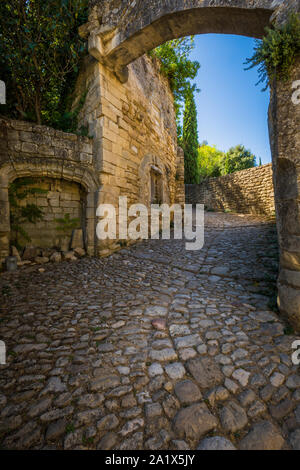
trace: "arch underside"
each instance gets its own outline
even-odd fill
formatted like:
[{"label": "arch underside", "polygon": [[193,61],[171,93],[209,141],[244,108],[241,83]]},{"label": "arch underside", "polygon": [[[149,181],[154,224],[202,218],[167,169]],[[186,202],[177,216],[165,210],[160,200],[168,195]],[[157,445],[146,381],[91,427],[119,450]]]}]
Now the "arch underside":
[{"label": "arch underside", "polygon": [[[100,35],[102,54],[102,60],[109,66],[114,68],[114,70],[120,70],[142,55],[169,40],[190,35],[210,33],[231,34],[261,38],[265,31],[266,26],[270,25],[270,18],[273,12],[271,9],[257,8],[215,7],[199,7],[191,9],[179,11],[163,15],[153,21],[148,16],[148,21],[142,21],[130,24],[123,30],[119,27],[115,29],[113,34]],[[90,53],[99,59],[100,55],[100,51],[95,51],[92,46]]]},{"label": "arch underside", "polygon": [[90,213],[85,222],[85,226],[87,237],[86,243],[88,254],[94,255],[96,247],[95,242],[95,193],[99,187],[99,183],[93,171],[76,162],[58,161],[52,158],[33,158],[22,156],[16,158],[12,158],[4,163],[0,168],[0,211],[1,215],[0,228],[0,259],[5,258],[9,253],[10,214],[8,191],[9,184],[16,179],[29,176],[33,178],[45,177],[77,183],[85,189],[87,197],[87,209]]},{"label": "arch underside", "polygon": [[4,178],[8,184],[17,178],[30,176],[35,177],[48,177],[52,178],[65,179],[66,181],[75,182],[82,185],[87,192],[92,192],[96,190],[99,185],[92,171],[74,162],[58,161],[51,158],[28,158],[19,156],[0,167],[0,175]]}]

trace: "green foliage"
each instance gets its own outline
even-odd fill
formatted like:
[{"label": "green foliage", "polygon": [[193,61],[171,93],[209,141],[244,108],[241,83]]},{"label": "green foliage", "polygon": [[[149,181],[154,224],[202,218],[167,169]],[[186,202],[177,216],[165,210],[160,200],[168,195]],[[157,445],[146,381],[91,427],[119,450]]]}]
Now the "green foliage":
[{"label": "green foliage", "polygon": [[64,235],[68,235],[72,230],[78,228],[79,220],[79,218],[70,218],[70,217],[69,213],[65,214],[63,218],[59,218],[55,219],[55,222],[59,224],[56,228],[58,231],[63,232]]},{"label": "green foliage", "polygon": [[43,212],[37,205],[31,204],[21,205],[21,203],[28,195],[44,194],[48,191],[40,188],[29,186],[36,182],[30,178],[19,178],[9,185],[10,218],[11,226],[11,244],[21,249],[20,238],[27,241],[31,240],[28,234],[23,228],[23,224],[27,222],[34,224],[43,219]]},{"label": "green foliage", "polygon": [[81,128],[77,132],[78,124],[78,116],[84,105],[87,93],[87,89],[82,95],[77,105],[74,110],[65,112],[61,115],[59,111],[56,111],[52,116],[52,126],[61,130],[65,132],[70,132],[86,136],[88,135],[88,127],[81,126]]},{"label": "green foliage", "polygon": [[1,79],[7,83],[7,98],[8,102],[4,109],[5,114],[10,116],[69,130],[74,130],[76,123],[76,109],[73,114],[65,113],[71,106],[71,95],[74,88],[80,62],[86,49],[85,41],[78,36],[78,27],[87,20],[88,0],[11,0],[0,4],[0,61]]},{"label": "green foliage", "polygon": [[223,167],[222,174],[227,174],[242,170],[256,166],[256,157],[252,154],[250,150],[248,150],[242,145],[238,145],[234,147],[231,147],[225,155],[222,165]]},{"label": "green foliage", "polygon": [[[193,80],[196,76],[201,65],[196,61],[191,61],[189,58],[190,53],[194,48],[194,37],[192,36],[169,41],[159,46],[148,54],[159,59],[161,72],[168,80],[174,96],[174,100],[175,108],[178,119],[180,114],[181,104],[184,101],[189,90],[190,84],[189,80]],[[178,123],[178,135],[181,135],[182,130],[180,125]]]},{"label": "green foliage", "polygon": [[246,60],[247,70],[259,66],[258,70],[260,79],[258,83],[265,83],[264,91],[266,90],[270,82],[276,77],[283,80],[287,80],[290,75],[290,71],[295,59],[300,53],[300,16],[294,13],[290,15],[289,21],[282,26],[276,26],[273,28],[266,28],[266,34],[263,39],[256,42],[255,50],[253,56]]},{"label": "green foliage", "polygon": [[210,146],[205,142],[199,146],[198,151],[198,160],[199,182],[205,179],[211,177],[216,177],[221,176],[222,172],[222,167],[225,156],[224,152],[220,151],[214,146]]},{"label": "green foliage", "polygon": [[192,184],[198,182],[198,141],[197,118],[197,113],[195,101],[194,96],[194,92],[195,88],[189,85],[186,92],[185,106],[183,118],[183,123],[182,146],[184,153],[185,181],[186,184]]},{"label": "green foliage", "polygon": [[[218,149],[214,146],[210,146],[204,141],[198,148],[198,166],[199,182],[200,182],[209,177],[217,177],[256,166],[256,157],[242,145],[238,145],[229,149],[226,153]],[[261,165],[261,158],[260,163]]]}]

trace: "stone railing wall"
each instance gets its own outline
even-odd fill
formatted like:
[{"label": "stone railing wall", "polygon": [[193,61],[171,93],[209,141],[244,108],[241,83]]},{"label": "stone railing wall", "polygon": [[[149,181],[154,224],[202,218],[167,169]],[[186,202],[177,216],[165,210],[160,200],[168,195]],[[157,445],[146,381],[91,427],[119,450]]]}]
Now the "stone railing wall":
[{"label": "stone railing wall", "polygon": [[272,174],[272,164],[265,165],[237,172],[217,178],[210,178],[200,184],[186,185],[186,203],[201,203],[205,205],[206,209],[220,211],[230,210],[234,212],[250,214],[262,214],[269,215],[274,214],[275,210],[274,201],[274,194]]}]

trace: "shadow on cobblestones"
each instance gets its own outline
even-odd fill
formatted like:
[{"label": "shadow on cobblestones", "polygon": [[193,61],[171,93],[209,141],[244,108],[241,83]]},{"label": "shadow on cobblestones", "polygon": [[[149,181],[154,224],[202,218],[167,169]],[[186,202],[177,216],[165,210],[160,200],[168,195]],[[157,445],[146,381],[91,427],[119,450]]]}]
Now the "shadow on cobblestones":
[{"label": "shadow on cobblestones", "polygon": [[300,380],[298,367],[291,363],[292,343],[297,337],[284,334],[284,325],[276,313],[270,309],[270,301],[275,291],[278,260],[275,225],[252,217],[240,217],[228,214],[207,214],[205,245],[200,252],[185,252],[183,241],[147,241],[103,259],[86,258],[76,261],[45,265],[45,272],[39,272],[39,266],[26,267],[13,274],[5,273],[0,276],[1,308],[0,338],[7,344],[7,364],[0,366],[1,446],[7,449],[175,449],[218,448],[268,449],[300,448]]}]

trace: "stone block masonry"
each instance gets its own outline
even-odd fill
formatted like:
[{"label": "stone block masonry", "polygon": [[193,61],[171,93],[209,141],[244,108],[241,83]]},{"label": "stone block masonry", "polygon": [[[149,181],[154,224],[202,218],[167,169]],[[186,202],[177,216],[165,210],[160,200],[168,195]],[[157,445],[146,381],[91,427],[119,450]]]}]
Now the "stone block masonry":
[{"label": "stone block masonry", "polygon": [[[74,107],[87,90],[86,100],[79,117],[79,125],[88,126],[90,138],[74,135],[26,122],[0,119],[0,261],[9,254],[10,226],[8,192],[9,183],[24,176],[47,179],[46,185],[53,198],[41,197],[36,201],[45,213],[45,220],[34,229],[28,225],[26,229],[33,241],[43,248],[56,246],[55,213],[62,215],[69,213],[71,217],[78,217],[81,202],[85,200],[85,215],[81,216],[83,229],[86,237],[85,244],[89,255],[107,256],[125,245],[123,240],[97,240],[96,235],[96,210],[99,205],[109,203],[118,208],[119,196],[127,196],[129,205],[136,203],[150,205],[156,192],[163,203],[184,203],[184,170],[183,153],[177,146],[177,137],[173,97],[167,80],[160,75],[157,63],[145,55],[129,66],[129,78],[127,84],[121,84],[114,74],[103,65],[88,57],[79,75],[75,96]],[[78,194],[85,193],[83,200]],[[57,199],[59,187],[62,191]],[[73,201],[74,191],[77,199]]]},{"label": "stone block masonry", "polygon": [[[87,58],[77,83],[76,95],[78,99],[87,90],[86,100],[79,117],[80,125],[89,127],[89,134],[94,136],[94,156],[100,182],[100,190],[97,196],[97,207],[101,204],[113,204],[118,211],[119,196],[127,196],[128,204],[141,203],[148,207],[154,199],[154,192],[159,193],[159,201],[166,203],[184,203],[184,165],[182,152],[177,147],[177,136],[173,98],[168,82],[159,72],[158,64],[146,55],[129,65],[129,74],[127,83],[123,84],[104,66],[91,58]],[[123,240],[108,240],[97,240],[96,252],[100,256],[105,256],[125,245]],[[157,192],[153,189],[157,184]],[[132,243],[128,239],[127,244]]]},{"label": "stone block masonry", "polygon": [[272,164],[265,165],[244,170],[220,177],[207,179],[200,184],[186,185],[186,202],[194,204],[201,203],[205,205],[206,209],[220,211],[231,211],[239,213],[263,215],[275,215],[274,192],[272,174]]},{"label": "stone block masonry", "polygon": [[85,227],[86,207],[86,193],[83,188],[79,184],[69,181],[51,178],[34,178],[31,184],[26,188],[37,188],[42,189],[45,193],[29,195],[21,201],[19,205],[34,204],[42,210],[43,214],[43,219],[34,224],[28,222],[21,225],[31,239],[30,244],[37,247],[45,248],[60,247],[62,238],[66,236],[70,238],[72,230],[68,230],[66,234],[57,228],[61,226],[56,219],[62,219],[68,213],[71,220],[78,219],[78,227]]},{"label": "stone block masonry", "polygon": [[[90,255],[95,253],[95,210],[94,195],[99,186],[93,158],[93,139],[63,132],[44,126],[40,126],[27,122],[4,119],[0,119],[0,260],[4,259],[9,253],[10,231],[10,212],[8,192],[9,184],[19,178],[28,177],[32,178],[48,191],[47,195],[40,195],[33,201],[27,201],[37,204],[44,212],[46,218],[35,227],[29,225],[24,227],[35,242],[42,247],[55,245],[54,218],[69,213],[71,218],[80,217],[85,230],[87,251]],[[81,193],[85,193],[86,217],[82,221],[81,208]]]}]

